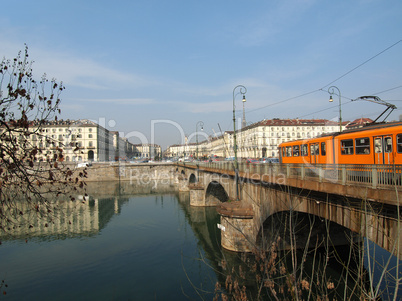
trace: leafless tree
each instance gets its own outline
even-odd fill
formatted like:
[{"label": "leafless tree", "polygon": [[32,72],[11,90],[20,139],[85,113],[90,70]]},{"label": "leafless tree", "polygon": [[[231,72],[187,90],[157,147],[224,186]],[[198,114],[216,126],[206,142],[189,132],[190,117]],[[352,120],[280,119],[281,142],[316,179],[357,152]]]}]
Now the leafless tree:
[{"label": "leafless tree", "polygon": [[57,198],[61,196],[68,196],[72,201],[74,192],[85,185],[83,179],[86,175],[86,171],[76,172],[64,161],[63,148],[56,143],[50,152],[43,148],[44,143],[52,145],[55,141],[45,133],[44,127],[58,122],[57,116],[60,112],[59,106],[61,101],[60,96],[65,87],[54,79],[48,80],[45,73],[38,81],[34,77],[32,67],[34,61],[29,61],[28,48],[26,45],[24,51],[20,51],[16,57],[11,60],[4,58],[0,63],[0,230],[7,232],[18,227],[32,227],[30,220],[33,216],[42,220],[45,227],[52,222],[57,205]]}]

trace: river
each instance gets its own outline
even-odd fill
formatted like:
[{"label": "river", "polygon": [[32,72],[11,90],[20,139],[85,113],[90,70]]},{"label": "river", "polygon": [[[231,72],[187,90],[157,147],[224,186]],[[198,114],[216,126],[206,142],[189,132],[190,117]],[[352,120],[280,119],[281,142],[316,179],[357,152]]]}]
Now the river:
[{"label": "river", "polygon": [[[131,183],[99,182],[87,184],[88,200],[78,195],[76,202],[60,202],[60,214],[55,216],[54,222],[45,226],[45,222],[34,217],[29,222],[33,227],[16,227],[0,235],[0,280],[4,280],[1,286],[2,299],[7,300],[213,300],[216,282],[224,288],[230,273],[233,277],[233,270],[243,280],[240,286],[247,285],[247,292],[255,300],[260,288],[255,285],[256,275],[250,269],[258,264],[251,255],[237,254],[223,250],[220,246],[220,232],[217,225],[221,220],[214,207],[194,207],[189,205],[189,194],[176,192],[169,184],[134,185]],[[332,290],[332,294],[342,294],[342,263],[327,260],[325,280],[341,283]],[[306,272],[317,263],[314,258],[323,256],[314,252],[303,261]],[[266,299],[273,299],[268,296],[272,291],[268,282]],[[336,252],[348,254],[348,250],[342,247]],[[310,291],[306,290],[302,294],[306,294]]]},{"label": "river", "polygon": [[[73,209],[69,208],[64,224],[49,225],[45,228],[38,226],[28,231],[16,230],[12,236],[2,234],[0,250],[0,278],[8,285],[1,290],[6,292],[5,300],[178,300],[199,299],[198,293],[208,300],[212,299],[212,295],[217,278],[213,270],[219,261],[219,240],[216,226],[218,217],[214,208],[193,208],[188,205],[188,194],[169,192],[169,187],[160,187],[159,192],[153,187],[116,187],[110,186],[108,190],[95,184],[90,190],[98,192],[96,196],[89,194],[90,198],[85,204],[81,203]],[[70,219],[72,224],[65,222]]]}]

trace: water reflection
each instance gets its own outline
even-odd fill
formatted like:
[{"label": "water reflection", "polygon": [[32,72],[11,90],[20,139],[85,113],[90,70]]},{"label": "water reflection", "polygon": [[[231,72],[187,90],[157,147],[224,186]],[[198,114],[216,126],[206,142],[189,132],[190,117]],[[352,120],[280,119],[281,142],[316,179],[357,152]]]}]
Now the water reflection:
[{"label": "water reflection", "polygon": [[23,226],[11,228],[0,236],[2,243],[0,247],[0,272],[8,285],[7,292],[7,300],[20,300],[29,295],[33,300],[70,300],[79,298],[102,300],[145,300],[154,299],[156,295],[161,299],[185,300],[198,298],[199,293],[207,299],[212,299],[220,253],[219,230],[215,227],[219,218],[214,208],[194,208],[189,205],[189,194],[177,193],[171,185],[155,184],[136,186],[129,183],[89,183],[87,189],[88,197],[77,195],[76,201],[58,200],[58,209],[53,218],[54,222],[47,225],[36,215],[24,216],[32,227]]},{"label": "water reflection", "polygon": [[121,207],[128,201],[130,197],[154,194],[162,194],[175,191],[169,184],[157,183],[151,183],[148,185],[140,185],[127,182],[91,182],[87,184],[86,192],[87,196],[78,193],[75,197],[76,201],[71,201],[67,196],[58,198],[56,202],[53,202],[52,211],[49,215],[51,219],[50,222],[30,207],[33,207],[24,200],[20,200],[16,202],[19,211],[24,212],[24,215],[14,215],[9,217],[12,222],[5,231],[0,231],[0,239],[4,241],[6,240],[23,239],[38,237],[47,238],[51,235],[52,239],[81,236],[90,236],[94,235],[104,228],[113,216],[121,212]]},{"label": "water reflection", "polygon": [[[33,299],[52,300],[56,295],[58,300],[68,300],[80,298],[103,300],[133,300],[166,299],[178,300],[199,299],[212,300],[216,282],[220,283],[223,292],[225,288],[229,275],[234,282],[236,276],[240,286],[246,285],[248,296],[252,299],[257,299],[262,289],[256,278],[257,273],[252,269],[262,267],[252,254],[239,254],[221,249],[220,231],[217,227],[220,218],[214,207],[191,207],[188,192],[176,192],[174,188],[168,184],[159,183],[139,186],[128,182],[88,183],[87,192],[88,198],[78,195],[75,202],[59,200],[59,209],[53,223],[46,226],[36,215],[36,220],[29,220],[33,227],[16,227],[5,234],[0,234],[3,243],[0,247],[0,272],[7,273],[6,281],[9,285],[8,300],[21,300],[29,294]],[[307,274],[312,275],[319,263],[317,259],[321,254],[311,253],[304,262],[300,257],[295,258],[303,267]],[[326,268],[328,270],[327,279],[343,279],[342,265],[337,266],[335,262],[328,262]],[[277,256],[286,263],[293,258],[282,253]],[[269,299],[271,290],[264,286],[265,297]],[[338,285],[339,295],[342,295],[343,287]],[[291,263],[286,270],[291,274]],[[20,240],[34,241],[26,244]]]}]

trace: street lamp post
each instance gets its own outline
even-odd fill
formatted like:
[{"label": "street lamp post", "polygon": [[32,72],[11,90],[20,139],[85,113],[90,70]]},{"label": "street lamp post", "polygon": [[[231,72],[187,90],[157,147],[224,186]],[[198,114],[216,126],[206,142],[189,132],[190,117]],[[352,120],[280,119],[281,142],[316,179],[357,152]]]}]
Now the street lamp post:
[{"label": "street lamp post", "polygon": [[203,131],[203,129],[204,123],[202,121],[198,121],[196,125],[196,156],[197,162],[199,158],[198,157],[198,125],[202,126],[201,127],[201,131]]},{"label": "street lamp post", "polygon": [[335,94],[334,90],[336,89],[338,91],[339,101],[339,126],[340,130],[338,131],[342,132],[342,124],[341,107],[341,93],[338,87],[334,86],[332,86],[328,88],[328,92],[330,95],[330,97],[329,102],[333,102],[333,100],[332,95]]},{"label": "street lamp post", "polygon": [[245,93],[246,95],[247,89],[242,85],[237,85],[233,90],[233,116],[234,136],[234,145],[235,165],[235,172],[236,192],[236,200],[239,201],[239,193],[238,176],[239,178],[238,171],[238,166],[237,151],[236,132],[236,126],[235,107],[235,91],[238,87],[239,89],[239,93],[243,95],[242,103],[246,102]]}]

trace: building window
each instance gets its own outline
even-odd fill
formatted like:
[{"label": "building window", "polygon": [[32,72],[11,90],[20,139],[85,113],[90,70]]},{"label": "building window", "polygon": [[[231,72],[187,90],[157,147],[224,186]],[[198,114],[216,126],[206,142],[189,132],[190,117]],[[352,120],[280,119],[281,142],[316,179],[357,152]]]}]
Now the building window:
[{"label": "building window", "polygon": [[92,134],[89,134],[88,137],[91,138],[92,138]]}]

